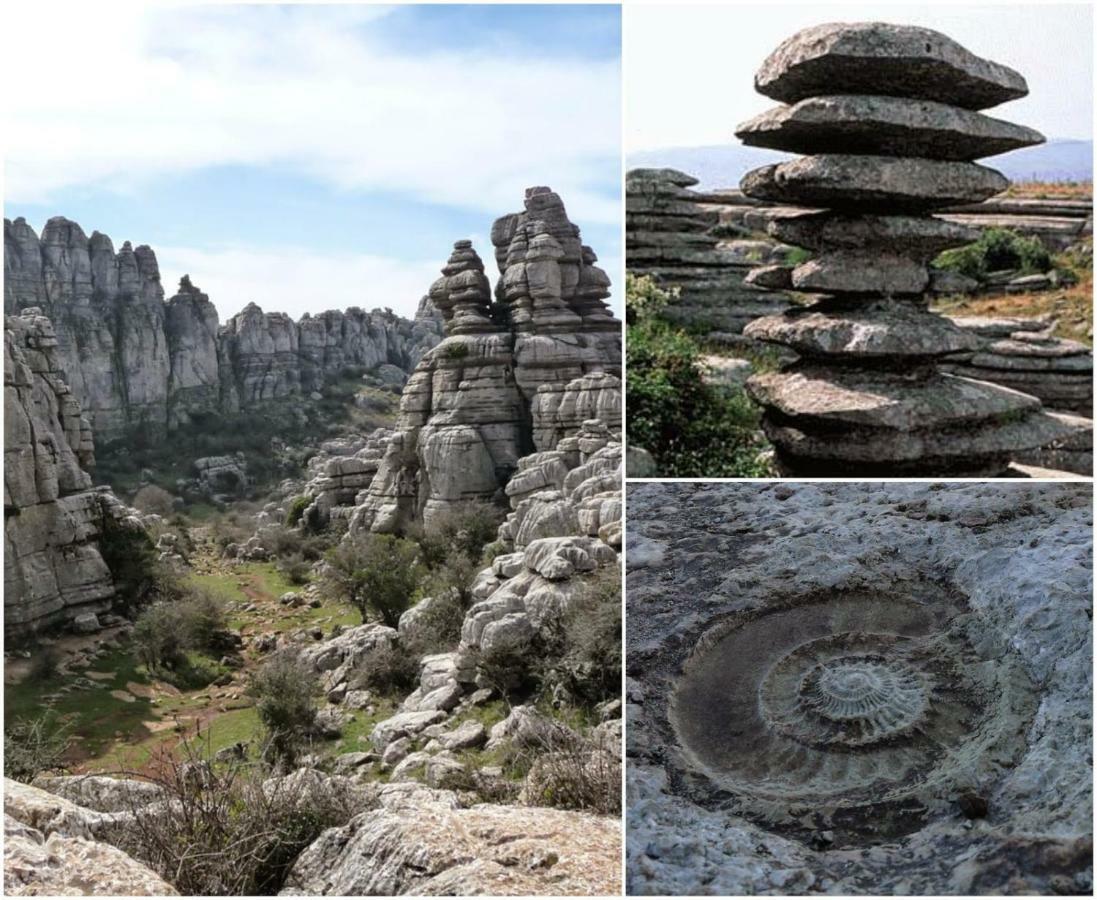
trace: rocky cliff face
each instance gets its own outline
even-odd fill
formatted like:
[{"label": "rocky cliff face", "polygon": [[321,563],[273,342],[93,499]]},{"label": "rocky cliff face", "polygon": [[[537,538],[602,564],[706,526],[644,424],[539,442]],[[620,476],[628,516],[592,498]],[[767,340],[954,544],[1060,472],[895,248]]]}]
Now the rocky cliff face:
[{"label": "rocky cliff face", "polygon": [[491,233],[500,274],[493,300],[482,260],[468,241],[459,241],[428,296],[444,318],[446,338],[422,359],[405,388],[396,429],[370,487],[352,518],[352,529],[398,530],[417,518],[426,521],[451,504],[465,500],[498,497],[523,456],[552,449],[564,438],[577,433],[586,419],[599,418],[609,429],[620,429],[620,326],[603,301],[609,296],[609,280],[569,219],[559,196],[546,187],[527,189],[524,211],[497,219]]},{"label": "rocky cliff face", "polygon": [[119,439],[139,427],[155,437],[187,422],[193,412],[232,412],[313,392],[346,367],[373,367],[387,362],[410,370],[441,335],[440,321],[430,304],[423,305],[412,322],[380,309],[369,312],[356,308],[293,320],[283,313],[266,313],[252,303],[222,327],[210,299],[184,277],[176,295],[165,301],[155,254],[150,247],[125,244],[116,253],[110,238],[95,231],[89,238],[78,224],[60,216],[49,220],[40,239],[24,219],[5,220],[5,313],[11,315],[27,308],[40,308],[55,324],[60,366],[100,441]]},{"label": "rocky cliff face", "polygon": [[5,529],[5,631],[14,634],[108,610],[115,592],[111,575],[96,544],[106,518],[124,519],[125,510],[107,489],[94,489],[85,468],[94,460],[91,430],[61,372],[58,341],[49,320],[30,307],[19,316],[5,318],[5,392],[4,481]]}]

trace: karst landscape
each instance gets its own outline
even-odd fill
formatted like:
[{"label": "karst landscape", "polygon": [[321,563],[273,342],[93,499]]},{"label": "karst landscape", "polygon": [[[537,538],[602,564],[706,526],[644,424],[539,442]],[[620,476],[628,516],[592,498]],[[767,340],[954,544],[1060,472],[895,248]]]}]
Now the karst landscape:
[{"label": "karst landscape", "polygon": [[695,191],[696,178],[674,169],[633,169],[626,178],[629,292],[629,472],[634,475],[971,476],[1070,477],[1092,473],[1092,185],[1017,184],[976,160],[1043,142],[1038,131],[978,112],[1028,94],[1022,74],[975,55],[939,32],[911,26],[858,23],[816,26],[791,36],[767,58],[755,75],[755,90],[783,104],[736,127],[743,144],[804,155],[747,172],[737,190]]},{"label": "karst landscape", "polygon": [[1092,894],[1092,493],[1087,484],[777,483],[630,484],[627,562],[627,891],[655,895],[1000,895]]},{"label": "karst landscape", "polygon": [[293,318],[252,304],[223,324],[193,271],[166,300],[153,248],[122,244],[58,216],[37,233],[25,220],[5,221],[5,893],[12,894],[603,894],[620,892],[620,771],[621,331],[607,304],[610,280],[549,187],[528,189],[523,211],[497,219],[491,230],[495,288],[479,249],[460,239],[410,322],[387,311],[352,309]]}]

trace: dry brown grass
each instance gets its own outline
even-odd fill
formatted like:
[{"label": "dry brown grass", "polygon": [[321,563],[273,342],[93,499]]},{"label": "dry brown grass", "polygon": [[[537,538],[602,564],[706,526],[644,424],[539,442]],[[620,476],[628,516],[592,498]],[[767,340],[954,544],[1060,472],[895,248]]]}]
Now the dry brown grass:
[{"label": "dry brown grass", "polygon": [[1058,320],[1052,334],[1058,337],[1076,340],[1092,346],[1093,326],[1093,293],[1092,274],[1073,287],[1044,292],[1004,295],[948,298],[935,307],[936,311],[952,316],[1023,317],[1035,317],[1049,314]]},{"label": "dry brown grass", "polygon": [[1070,181],[1054,182],[1022,181],[1012,183],[1004,193],[1005,196],[1019,198],[1069,200],[1092,200],[1092,181]]}]

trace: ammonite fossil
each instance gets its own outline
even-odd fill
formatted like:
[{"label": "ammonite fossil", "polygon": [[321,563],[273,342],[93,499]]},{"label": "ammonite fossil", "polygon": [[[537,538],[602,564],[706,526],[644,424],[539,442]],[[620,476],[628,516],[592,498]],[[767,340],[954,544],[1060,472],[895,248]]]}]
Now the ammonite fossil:
[{"label": "ammonite fossil", "polygon": [[700,793],[763,824],[791,834],[831,830],[839,843],[889,839],[920,827],[929,813],[954,803],[961,793],[978,789],[1022,749],[1024,731],[1036,710],[1032,686],[1014,655],[979,631],[977,617],[958,598],[927,584],[924,596],[851,593],[789,601],[734,615],[710,627],[686,662],[671,698],[669,717],[678,739],[680,776]]}]

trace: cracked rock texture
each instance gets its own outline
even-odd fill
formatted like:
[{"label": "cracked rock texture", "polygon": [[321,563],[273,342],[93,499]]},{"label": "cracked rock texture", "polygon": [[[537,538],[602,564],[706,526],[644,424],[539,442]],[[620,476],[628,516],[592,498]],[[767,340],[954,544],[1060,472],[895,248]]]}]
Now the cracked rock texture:
[{"label": "cracked rock texture", "polygon": [[367,490],[362,494],[351,519],[351,530],[396,531],[417,520],[424,521],[461,501],[498,498],[524,456],[554,449],[561,440],[577,436],[586,421],[596,419],[612,430],[619,430],[621,419],[621,329],[604,300],[610,296],[608,275],[597,266],[594,252],[581,243],[578,227],[569,221],[561,198],[545,186],[527,189],[524,211],[499,218],[491,230],[500,275],[492,298],[483,262],[469,241],[457,241],[439,280],[430,288],[430,299],[444,317],[446,338],[424,356],[403,389],[397,425]]},{"label": "cracked rock texture", "polygon": [[[962,484],[718,484],[634,485],[629,494],[627,684],[628,746],[627,878],[630,894],[1074,894],[1092,892],[1092,494],[1089,485]],[[717,693],[712,686],[734,669],[737,678]],[[706,704],[691,699],[699,684],[709,686]],[[731,653],[745,636],[752,650]],[[736,685],[755,683],[760,689],[743,694]]]},{"label": "cracked rock texture", "polygon": [[116,587],[99,551],[98,539],[108,518],[128,526],[128,512],[107,488],[94,488],[85,467],[91,466],[94,452],[91,429],[63,376],[53,325],[33,307],[16,316],[5,317],[4,503],[5,507],[4,620],[6,633],[24,632],[50,624],[62,624],[83,615],[109,610]]},{"label": "cracked rock texture", "polygon": [[39,237],[23,218],[4,221],[4,311],[8,315],[36,307],[52,320],[57,334],[59,364],[101,443],[120,439],[137,430],[160,438],[198,412],[231,412],[308,395],[349,366],[370,368],[389,363],[409,371],[440,337],[438,314],[426,300],[411,322],[385,310],[364,311],[358,308],[303,316],[297,323],[284,313],[265,313],[253,302],[222,326],[211,300],[184,276],[175,295],[166,300],[155,253],[146,244],[133,248],[127,240],[117,252],[110,238],[96,231],[89,238],[77,223],[63,217],[50,218]]}]

